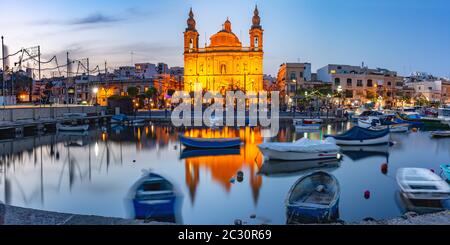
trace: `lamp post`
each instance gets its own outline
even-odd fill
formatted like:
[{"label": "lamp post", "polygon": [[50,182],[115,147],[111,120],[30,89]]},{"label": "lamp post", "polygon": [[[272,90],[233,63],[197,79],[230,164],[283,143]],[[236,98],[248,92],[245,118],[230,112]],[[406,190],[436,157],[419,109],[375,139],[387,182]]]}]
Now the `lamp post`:
[{"label": "lamp post", "polygon": [[339,107],[341,107],[342,93],[342,87],[340,84],[337,88],[337,91],[339,95]]},{"label": "lamp post", "polygon": [[95,103],[92,104],[95,105],[97,104],[97,95],[99,91],[99,88],[98,87],[94,87],[92,90],[92,92],[94,95],[95,100],[94,98]]}]

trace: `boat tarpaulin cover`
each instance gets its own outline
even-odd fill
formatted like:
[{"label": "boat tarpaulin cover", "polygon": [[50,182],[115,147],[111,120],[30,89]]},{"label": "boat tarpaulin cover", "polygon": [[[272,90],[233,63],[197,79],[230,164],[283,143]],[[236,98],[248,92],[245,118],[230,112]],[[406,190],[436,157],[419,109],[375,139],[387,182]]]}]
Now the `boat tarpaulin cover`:
[{"label": "boat tarpaulin cover", "polygon": [[339,150],[339,147],[334,143],[336,142],[325,140],[327,141],[319,140],[312,140],[305,138],[303,138],[292,143],[282,142],[273,142],[260,144],[259,147],[261,149],[270,149],[278,151],[291,152],[334,152]]},{"label": "boat tarpaulin cover", "polygon": [[334,136],[330,135],[324,136],[327,137],[332,137],[339,140],[366,140],[380,138],[386,136],[390,132],[388,128],[384,130],[372,130],[363,128],[356,126],[351,129],[343,134]]}]

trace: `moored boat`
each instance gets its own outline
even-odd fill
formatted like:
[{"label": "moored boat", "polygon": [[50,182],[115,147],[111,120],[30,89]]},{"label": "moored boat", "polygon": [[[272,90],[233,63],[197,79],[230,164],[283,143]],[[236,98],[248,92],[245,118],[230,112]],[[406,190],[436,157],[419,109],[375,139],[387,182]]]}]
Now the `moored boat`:
[{"label": "moored boat", "polygon": [[409,130],[409,125],[407,124],[393,124],[391,125],[382,125],[373,127],[373,126],[368,128],[372,130],[384,130],[388,128],[389,128],[391,133],[401,133],[408,132]]},{"label": "moored boat", "polygon": [[381,120],[379,117],[373,116],[369,116],[367,117],[360,117],[358,120],[358,126],[364,128],[368,128],[372,127],[381,126]]},{"label": "moored boat", "polygon": [[446,199],[450,198],[450,188],[448,184],[437,175],[428,169],[422,168],[402,168],[397,171],[396,179],[401,191],[407,198],[412,199],[435,200],[439,200]]},{"label": "moored boat", "polygon": [[431,134],[431,136],[435,138],[439,138],[450,137],[450,131],[432,131]]},{"label": "moored boat", "polygon": [[242,143],[241,139],[239,137],[235,138],[197,138],[184,136],[180,134],[179,136],[180,140],[181,143],[187,147],[194,148],[202,148],[209,149],[226,148],[239,147]]},{"label": "moored boat", "polygon": [[320,140],[312,140],[304,138],[292,143],[284,142],[271,142],[265,143],[258,145],[258,147],[266,159],[276,160],[295,161],[322,159],[337,158],[339,147],[331,140],[326,141]]},{"label": "moored boat", "polygon": [[57,129],[61,131],[87,131],[89,129],[89,125],[86,124],[82,125],[75,125],[61,124],[57,124]]},{"label": "moored boat", "polygon": [[333,138],[336,140],[336,144],[341,145],[370,145],[385,144],[389,143],[390,139],[390,132],[389,128],[382,130],[371,130],[356,126],[344,133],[339,135],[325,135],[326,138]]},{"label": "moored boat", "polygon": [[450,181],[450,164],[444,164],[440,165],[440,167],[443,173],[447,180],[448,181]]},{"label": "moored boat", "polygon": [[326,172],[318,171],[302,177],[291,187],[286,201],[287,217],[287,224],[304,223],[326,223],[336,221],[339,216],[339,210],[340,188],[338,180],[332,175]]},{"label": "moored boat", "polygon": [[293,121],[293,125],[294,125],[297,131],[302,130],[318,130],[321,128],[323,120],[321,119],[294,119]]}]

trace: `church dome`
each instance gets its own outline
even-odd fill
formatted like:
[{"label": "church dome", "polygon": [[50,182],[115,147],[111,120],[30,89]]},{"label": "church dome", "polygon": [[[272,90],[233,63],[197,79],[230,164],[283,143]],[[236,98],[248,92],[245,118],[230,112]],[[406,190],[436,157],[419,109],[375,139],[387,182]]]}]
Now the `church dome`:
[{"label": "church dome", "polygon": [[223,26],[223,29],[217,33],[210,37],[211,44],[210,47],[218,47],[222,46],[227,47],[242,47],[242,44],[237,36],[232,32],[231,27],[231,22],[227,19]]}]

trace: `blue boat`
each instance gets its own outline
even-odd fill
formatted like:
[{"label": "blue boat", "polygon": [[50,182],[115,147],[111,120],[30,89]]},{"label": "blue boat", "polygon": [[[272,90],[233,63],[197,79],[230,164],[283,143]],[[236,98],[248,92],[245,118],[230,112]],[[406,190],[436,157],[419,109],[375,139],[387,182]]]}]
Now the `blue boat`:
[{"label": "blue boat", "polygon": [[179,210],[180,206],[179,204],[180,197],[172,183],[160,175],[152,173],[146,173],[143,177],[134,184],[130,191],[132,198],[133,210],[135,219],[141,219],[158,221],[162,222],[181,223],[181,219]]},{"label": "blue boat", "polygon": [[321,171],[317,171],[302,177],[290,189],[286,203],[287,213],[287,224],[306,223],[328,223],[337,221],[339,217],[339,210],[340,188],[338,180],[332,175],[326,172]]},{"label": "blue boat", "polygon": [[238,147],[234,148],[214,149],[190,149],[188,148],[183,150],[180,156],[180,159],[194,158],[196,157],[217,156],[236,155],[240,155],[240,149],[241,148]]},{"label": "blue boat", "polygon": [[450,164],[444,164],[440,165],[441,170],[442,168],[443,173],[445,176],[448,182],[449,180],[450,182]]},{"label": "blue boat", "polygon": [[385,144],[389,143],[390,139],[389,134],[391,129],[387,128],[382,130],[373,130],[367,129],[360,127],[356,126],[344,133],[339,135],[326,135],[323,137],[330,137],[335,139],[337,145],[376,145]]},{"label": "blue boat", "polygon": [[180,139],[180,142],[184,145],[189,148],[196,148],[211,149],[228,148],[239,147],[242,143],[240,138],[198,138],[188,137],[181,135],[179,135]]},{"label": "blue boat", "polygon": [[394,119],[394,122],[398,124],[408,124],[415,127],[420,127],[424,126],[424,123],[419,121],[404,120],[404,119],[398,117]]}]

